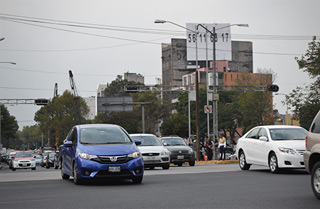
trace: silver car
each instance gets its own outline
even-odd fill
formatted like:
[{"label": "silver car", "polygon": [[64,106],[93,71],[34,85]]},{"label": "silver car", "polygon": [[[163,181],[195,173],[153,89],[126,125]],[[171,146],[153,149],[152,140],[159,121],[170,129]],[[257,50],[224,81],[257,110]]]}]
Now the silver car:
[{"label": "silver car", "polygon": [[153,169],[156,167],[161,167],[164,169],[169,169],[170,167],[170,152],[155,135],[151,134],[132,134],[130,135],[133,140],[137,140],[141,141],[141,145],[138,146],[139,149],[143,157],[144,165],[147,168]]}]

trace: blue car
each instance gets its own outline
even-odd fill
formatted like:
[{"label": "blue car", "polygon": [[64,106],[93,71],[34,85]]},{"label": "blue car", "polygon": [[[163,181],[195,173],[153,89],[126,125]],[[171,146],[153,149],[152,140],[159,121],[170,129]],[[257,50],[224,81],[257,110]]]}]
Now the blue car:
[{"label": "blue car", "polygon": [[141,154],[136,146],[137,145],[141,144],[141,142],[136,140],[134,142],[129,135],[122,127],[116,125],[102,124],[89,124],[87,125],[78,125],[73,127],[70,131],[66,139],[60,154],[61,154],[62,165],[61,172],[62,179],[68,179],[72,176],[75,184],[80,184],[85,180],[97,178],[117,178],[132,179],[133,183],[137,184],[142,182],[144,171],[144,166]]}]

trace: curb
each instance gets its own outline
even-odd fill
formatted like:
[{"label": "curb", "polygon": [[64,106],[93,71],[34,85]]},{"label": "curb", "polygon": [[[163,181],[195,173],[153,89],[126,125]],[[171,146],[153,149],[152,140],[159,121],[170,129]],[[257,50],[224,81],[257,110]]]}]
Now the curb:
[{"label": "curb", "polygon": [[[196,160],[195,165],[201,165],[216,164],[238,164],[239,162],[239,160],[212,160],[210,161],[197,161]],[[183,163],[186,164],[188,164],[188,162]],[[172,162],[171,165],[173,165]]]},{"label": "curb", "polygon": [[239,162],[239,160],[214,160],[210,161],[196,161],[196,165],[200,165],[213,164],[238,164]]}]

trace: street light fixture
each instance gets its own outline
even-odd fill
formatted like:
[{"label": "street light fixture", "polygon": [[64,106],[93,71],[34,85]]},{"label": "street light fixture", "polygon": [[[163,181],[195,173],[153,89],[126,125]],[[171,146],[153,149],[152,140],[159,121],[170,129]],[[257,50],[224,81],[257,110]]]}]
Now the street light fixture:
[{"label": "street light fixture", "polygon": [[16,63],[14,62],[0,62],[2,64],[9,64],[16,65]]}]

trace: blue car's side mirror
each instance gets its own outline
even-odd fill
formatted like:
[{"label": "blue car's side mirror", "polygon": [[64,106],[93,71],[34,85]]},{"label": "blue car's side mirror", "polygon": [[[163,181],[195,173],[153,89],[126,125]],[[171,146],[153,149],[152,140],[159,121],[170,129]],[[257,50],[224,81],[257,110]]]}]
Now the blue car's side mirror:
[{"label": "blue car's side mirror", "polygon": [[139,140],[134,140],[134,143],[137,145],[141,145],[141,141]]},{"label": "blue car's side mirror", "polygon": [[64,143],[64,147],[72,147],[72,143],[73,145],[72,141],[68,141]]}]

